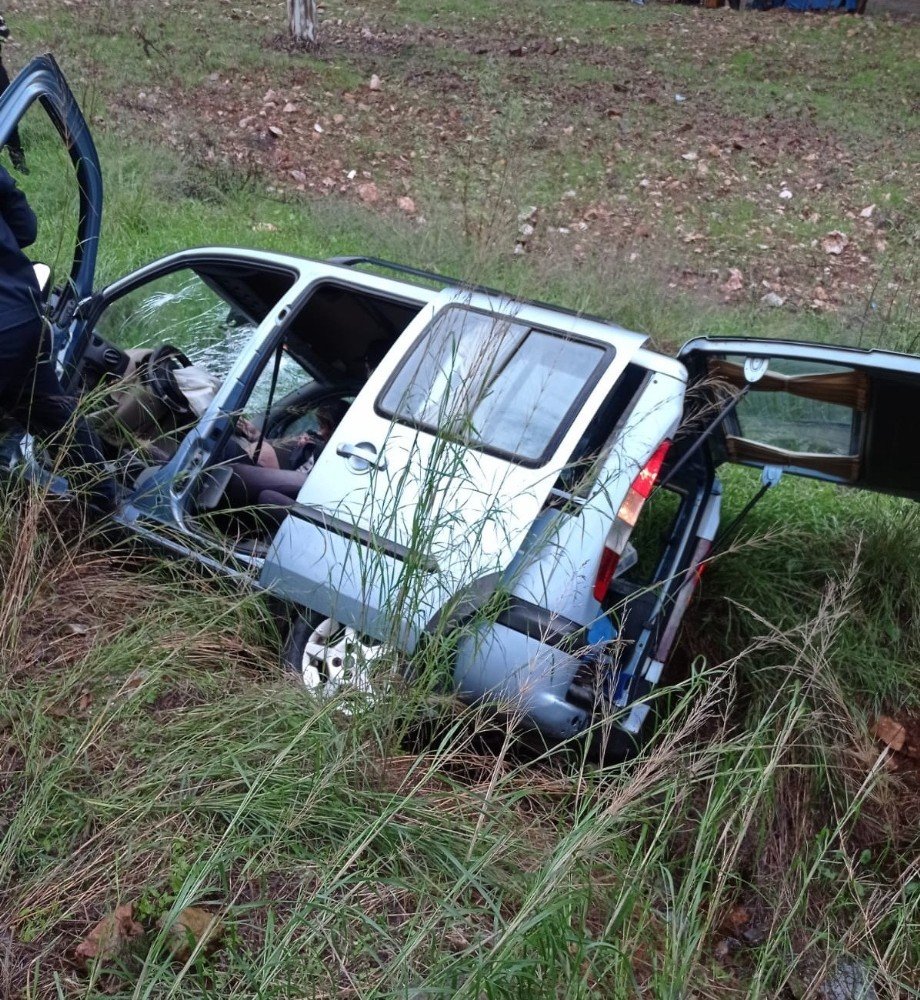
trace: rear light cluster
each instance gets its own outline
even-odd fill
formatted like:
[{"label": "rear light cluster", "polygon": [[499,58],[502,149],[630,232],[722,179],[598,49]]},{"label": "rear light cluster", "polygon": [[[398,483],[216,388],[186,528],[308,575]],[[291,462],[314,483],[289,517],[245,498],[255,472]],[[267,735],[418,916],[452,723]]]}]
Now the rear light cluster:
[{"label": "rear light cluster", "polygon": [[606,538],[598,569],[593,591],[594,598],[600,602],[606,595],[620,559],[646,500],[650,495],[658,479],[671,444],[667,439],[658,447],[649,460],[636,476],[627,493]]}]

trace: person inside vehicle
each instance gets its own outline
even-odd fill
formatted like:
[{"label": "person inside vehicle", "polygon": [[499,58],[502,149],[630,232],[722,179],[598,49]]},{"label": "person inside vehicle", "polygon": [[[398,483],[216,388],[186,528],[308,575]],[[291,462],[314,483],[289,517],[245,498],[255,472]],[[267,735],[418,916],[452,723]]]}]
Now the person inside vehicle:
[{"label": "person inside vehicle", "polygon": [[260,441],[260,430],[243,417],[237,421],[238,438],[243,438],[243,454],[230,464],[233,472],[226,494],[231,507],[235,509],[259,508],[268,511],[278,510],[283,518],[283,509],[293,504],[325,445],[348,409],[347,402],[339,400],[318,406],[315,414],[318,424],[317,431],[304,433],[291,438]]},{"label": "person inside vehicle", "polygon": [[57,375],[49,329],[44,324],[41,292],[32,263],[22,250],[36,242],[38,222],[27,200],[5,168],[0,165],[0,411],[12,417],[30,433],[39,433],[65,446],[63,458],[72,468],[72,485],[80,487],[94,512],[105,514],[114,511],[117,501],[117,485],[106,469],[99,441],[84,418],[77,415],[76,400],[64,392]]}]

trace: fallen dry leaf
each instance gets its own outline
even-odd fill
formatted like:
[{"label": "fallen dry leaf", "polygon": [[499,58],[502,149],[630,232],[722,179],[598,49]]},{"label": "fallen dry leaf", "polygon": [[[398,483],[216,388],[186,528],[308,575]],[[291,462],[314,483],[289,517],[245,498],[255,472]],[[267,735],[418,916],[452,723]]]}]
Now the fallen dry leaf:
[{"label": "fallen dry leaf", "polygon": [[724,925],[725,929],[734,935],[738,934],[750,923],[752,918],[750,910],[745,906],[741,904],[737,904],[730,910],[725,919]]},{"label": "fallen dry leaf", "polygon": [[898,752],[903,749],[906,741],[906,731],[904,726],[888,716],[881,716],[876,721],[872,729],[873,734],[876,739],[890,747],[893,751]]},{"label": "fallen dry leaf", "polygon": [[744,286],[743,275],[740,269],[736,268],[730,268],[728,278],[722,286],[723,290],[727,292],[734,292],[742,290]]},{"label": "fallen dry leaf", "polygon": [[849,242],[848,237],[843,232],[835,230],[830,232],[822,239],[821,243],[823,251],[830,255],[841,255]]},{"label": "fallen dry leaf", "polygon": [[375,204],[379,199],[379,191],[377,185],[373,182],[366,182],[357,186],[357,192],[360,199],[367,204]]},{"label": "fallen dry leaf", "polygon": [[95,960],[103,963],[112,961],[122,957],[132,949],[144,935],[144,929],[133,917],[133,903],[118,905],[113,912],[101,920],[92,928],[87,936],[75,949],[75,957],[79,965],[85,967]]},{"label": "fallen dry leaf", "polygon": [[170,924],[165,914],[159,925],[167,929],[170,950],[174,959],[183,962],[187,960],[200,943],[203,950],[208,950],[217,945],[224,931],[219,919],[204,909],[197,907],[185,907]]}]

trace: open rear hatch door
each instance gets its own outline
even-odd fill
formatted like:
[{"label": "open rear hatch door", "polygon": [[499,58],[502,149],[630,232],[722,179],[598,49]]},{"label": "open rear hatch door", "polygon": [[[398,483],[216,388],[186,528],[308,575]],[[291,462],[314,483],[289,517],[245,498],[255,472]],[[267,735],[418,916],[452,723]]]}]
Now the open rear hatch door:
[{"label": "open rear hatch door", "polygon": [[702,425],[717,424],[707,441],[715,464],[728,461],[755,467],[771,466],[798,475],[920,500],[920,440],[915,423],[920,412],[920,357],[891,352],[782,341],[702,338],[688,342],[678,355],[688,369],[695,388],[693,396],[702,409]]}]

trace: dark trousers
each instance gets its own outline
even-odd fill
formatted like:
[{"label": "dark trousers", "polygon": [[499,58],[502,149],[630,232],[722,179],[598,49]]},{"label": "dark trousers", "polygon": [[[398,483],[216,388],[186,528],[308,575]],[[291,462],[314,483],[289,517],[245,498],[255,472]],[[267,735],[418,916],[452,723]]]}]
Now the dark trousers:
[{"label": "dark trousers", "polygon": [[50,348],[50,338],[44,330],[42,321],[37,317],[26,324],[0,331],[0,411],[13,417],[31,434],[49,439],[52,446],[63,449],[62,458],[71,469],[72,485],[87,490],[92,501],[104,508],[110,508],[115,500],[117,488],[102,466],[104,460],[97,437],[84,418],[77,416],[75,399],[64,392],[56,372]]},{"label": "dark trousers", "polygon": [[[18,165],[24,163],[24,153],[18,129],[19,128],[15,128],[10,135],[7,143],[14,165]],[[7,71],[0,57],[0,96],[10,84],[10,78]]]},{"label": "dark trousers", "polygon": [[[228,487],[227,495],[233,506],[239,508],[277,503],[277,496],[283,496],[289,504],[294,502],[307,477],[302,472],[269,468],[241,463],[234,463],[231,467],[233,471],[233,476]],[[268,500],[262,499],[267,492],[274,495]]]}]

